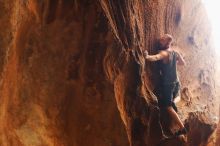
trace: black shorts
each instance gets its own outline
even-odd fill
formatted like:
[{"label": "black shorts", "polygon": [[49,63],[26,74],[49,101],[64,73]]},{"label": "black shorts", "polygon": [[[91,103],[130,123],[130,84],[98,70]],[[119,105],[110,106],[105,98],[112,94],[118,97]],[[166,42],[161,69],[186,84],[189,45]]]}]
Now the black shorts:
[{"label": "black shorts", "polygon": [[162,93],[160,98],[158,100],[159,107],[164,108],[171,106],[176,110],[178,109],[175,109],[176,107],[174,103],[174,98],[177,97],[177,96],[179,92],[180,87],[180,83],[178,82],[174,82],[176,83],[166,84],[162,85],[161,90]]}]

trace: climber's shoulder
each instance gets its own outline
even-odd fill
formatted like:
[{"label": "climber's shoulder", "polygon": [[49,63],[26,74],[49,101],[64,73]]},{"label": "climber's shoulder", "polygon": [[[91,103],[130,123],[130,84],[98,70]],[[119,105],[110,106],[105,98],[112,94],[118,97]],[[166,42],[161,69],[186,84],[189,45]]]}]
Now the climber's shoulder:
[{"label": "climber's shoulder", "polygon": [[159,53],[162,58],[165,58],[169,56],[169,52],[165,50],[160,50]]}]

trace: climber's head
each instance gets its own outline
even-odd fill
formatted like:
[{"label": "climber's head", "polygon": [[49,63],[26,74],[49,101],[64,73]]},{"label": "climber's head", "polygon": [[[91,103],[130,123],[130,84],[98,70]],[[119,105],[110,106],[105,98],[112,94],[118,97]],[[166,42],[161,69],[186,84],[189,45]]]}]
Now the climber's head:
[{"label": "climber's head", "polygon": [[173,40],[173,37],[172,36],[168,34],[164,34],[159,40],[159,50],[165,50],[169,48]]}]

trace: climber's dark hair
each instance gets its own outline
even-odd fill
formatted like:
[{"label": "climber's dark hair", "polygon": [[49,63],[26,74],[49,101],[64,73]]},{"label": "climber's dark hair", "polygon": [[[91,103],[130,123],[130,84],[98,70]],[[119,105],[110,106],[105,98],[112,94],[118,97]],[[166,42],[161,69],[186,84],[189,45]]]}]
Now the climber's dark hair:
[{"label": "climber's dark hair", "polygon": [[172,43],[173,39],[173,37],[169,34],[165,34],[157,40],[157,47],[158,51],[161,50],[167,49],[164,47],[164,42],[170,41],[168,42],[171,43]]}]

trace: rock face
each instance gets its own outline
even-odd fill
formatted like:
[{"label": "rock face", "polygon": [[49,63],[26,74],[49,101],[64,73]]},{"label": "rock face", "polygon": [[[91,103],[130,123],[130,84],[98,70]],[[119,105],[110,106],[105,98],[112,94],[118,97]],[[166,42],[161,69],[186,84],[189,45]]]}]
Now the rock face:
[{"label": "rock face", "polygon": [[[215,70],[215,57],[206,16],[203,6],[199,0],[188,1],[176,0],[150,0],[146,1],[126,0],[43,0],[0,0],[0,70],[1,74],[0,81],[0,145],[5,146],[128,146],[155,146],[188,145],[192,146],[207,145],[214,130],[217,118],[213,118],[216,113],[216,98],[214,76]],[[180,117],[189,127],[188,141],[181,138],[174,138],[166,141],[162,141],[167,130],[174,130],[175,125],[169,126],[167,122],[161,124],[164,115],[160,111],[157,104],[156,90],[159,83],[159,72],[155,63],[146,62],[143,56],[143,51],[147,50],[152,54],[156,53],[155,40],[164,33],[168,33],[174,36],[175,40],[174,45],[178,45],[187,63],[186,68],[180,68],[180,78],[182,85],[182,99],[178,104]]]}]

